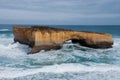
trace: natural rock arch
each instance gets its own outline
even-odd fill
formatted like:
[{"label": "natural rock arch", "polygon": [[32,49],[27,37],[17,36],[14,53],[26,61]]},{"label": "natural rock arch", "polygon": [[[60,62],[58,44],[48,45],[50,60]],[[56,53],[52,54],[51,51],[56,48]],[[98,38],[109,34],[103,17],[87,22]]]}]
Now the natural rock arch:
[{"label": "natural rock arch", "polygon": [[52,28],[48,27],[27,27],[19,26],[15,26],[14,28],[13,26],[14,40],[16,42],[21,42],[19,43],[30,45],[28,46],[32,47],[32,51],[29,53],[35,53],[40,51],[41,50],[59,49],[60,49],[64,42],[68,40],[72,40],[74,44],[75,43],[78,42],[80,45],[93,48],[111,48],[113,43],[112,36],[109,34],[100,33],[92,32],[84,32],[68,30]]}]

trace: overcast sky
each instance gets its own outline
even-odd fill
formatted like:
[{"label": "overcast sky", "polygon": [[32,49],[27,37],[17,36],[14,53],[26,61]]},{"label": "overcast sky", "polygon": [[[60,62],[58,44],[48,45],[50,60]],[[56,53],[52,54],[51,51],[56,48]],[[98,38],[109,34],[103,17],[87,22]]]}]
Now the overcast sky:
[{"label": "overcast sky", "polygon": [[64,25],[68,25],[66,24],[73,25],[108,25],[120,25],[120,0],[0,0],[0,24],[47,24]]}]

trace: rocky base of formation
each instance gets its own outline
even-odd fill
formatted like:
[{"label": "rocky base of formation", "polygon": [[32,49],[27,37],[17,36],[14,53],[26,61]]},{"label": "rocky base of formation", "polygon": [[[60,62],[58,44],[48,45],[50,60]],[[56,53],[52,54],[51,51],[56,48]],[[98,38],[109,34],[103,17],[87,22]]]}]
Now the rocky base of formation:
[{"label": "rocky base of formation", "polygon": [[109,34],[102,33],[90,32],[85,32],[69,30],[60,29],[48,27],[36,26],[38,27],[34,26],[29,27],[21,26],[14,26],[13,29],[14,36],[14,40],[15,42],[19,42],[23,44],[29,45],[32,49],[32,51],[28,54],[31,54],[39,52],[40,50],[44,50],[59,49],[61,48],[62,44],[64,44],[64,42],[68,40],[72,40],[73,43],[79,43],[80,45],[92,48],[101,48],[99,49],[111,48],[113,44],[112,36]]}]

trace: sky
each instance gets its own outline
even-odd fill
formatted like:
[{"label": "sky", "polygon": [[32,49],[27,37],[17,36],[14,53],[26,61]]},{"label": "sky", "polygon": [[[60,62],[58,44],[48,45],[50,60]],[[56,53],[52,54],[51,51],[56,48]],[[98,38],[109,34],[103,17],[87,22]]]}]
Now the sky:
[{"label": "sky", "polygon": [[120,0],[0,0],[0,24],[35,24],[59,25],[120,25]]}]

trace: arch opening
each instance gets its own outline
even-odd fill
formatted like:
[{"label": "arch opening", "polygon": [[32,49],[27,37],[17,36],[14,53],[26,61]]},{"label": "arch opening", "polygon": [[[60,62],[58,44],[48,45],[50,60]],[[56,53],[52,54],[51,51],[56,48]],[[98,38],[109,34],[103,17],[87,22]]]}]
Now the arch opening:
[{"label": "arch opening", "polygon": [[86,41],[85,43],[85,39],[70,39],[64,42],[66,43],[70,44],[68,43],[78,44],[82,46],[87,46]]}]

